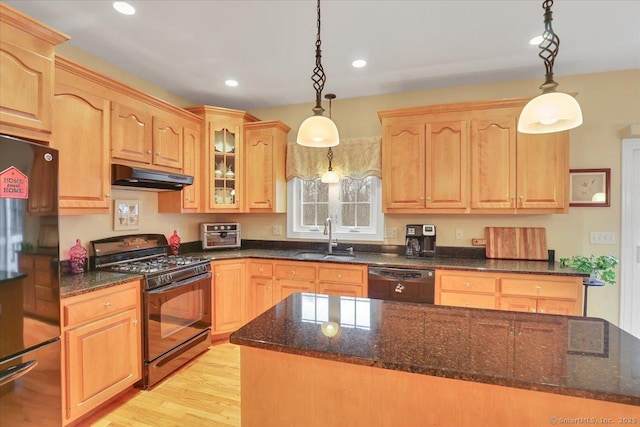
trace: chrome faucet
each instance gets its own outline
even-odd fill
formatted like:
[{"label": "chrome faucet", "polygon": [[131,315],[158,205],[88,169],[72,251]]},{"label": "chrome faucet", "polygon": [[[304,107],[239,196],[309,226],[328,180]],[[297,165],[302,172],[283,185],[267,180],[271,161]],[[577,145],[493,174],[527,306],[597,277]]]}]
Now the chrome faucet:
[{"label": "chrome faucet", "polygon": [[326,235],[328,234],[328,254],[332,254],[333,248],[338,246],[337,240],[336,238],[335,243],[332,238],[332,221],[330,217],[326,219],[323,234]]}]

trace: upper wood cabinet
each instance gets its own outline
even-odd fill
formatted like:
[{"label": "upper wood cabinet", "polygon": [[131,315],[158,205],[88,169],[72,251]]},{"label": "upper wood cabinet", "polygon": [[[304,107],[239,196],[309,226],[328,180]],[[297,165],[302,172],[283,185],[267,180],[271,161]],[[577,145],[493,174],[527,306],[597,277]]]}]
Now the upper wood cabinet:
[{"label": "upper wood cabinet", "polygon": [[290,128],[280,121],[262,121],[244,124],[244,151],[246,176],[244,180],[245,184],[245,211],[252,212],[286,212],[286,190],[285,167],[287,136]]},{"label": "upper wood cabinet", "polygon": [[160,192],[158,195],[158,211],[161,213],[171,212],[176,213],[193,213],[201,211],[201,190],[203,186],[201,170],[201,158],[202,144],[199,127],[194,125],[188,124],[183,129],[183,174],[194,176],[194,181],[192,185],[186,187],[180,192],[171,191],[169,192]]},{"label": "upper wood cabinet", "polygon": [[478,213],[568,213],[568,204],[565,197],[568,192],[568,132],[536,135],[516,133],[519,108],[495,110],[490,117],[472,121],[471,152],[471,212]]},{"label": "upper wood cabinet", "polygon": [[54,119],[51,146],[59,150],[59,195],[60,215],[108,213],[111,205],[110,192],[111,187],[109,166],[110,122],[110,103],[101,93],[102,89],[90,80],[91,71],[75,63],[60,57],[56,57],[56,78],[54,100]]},{"label": "upper wood cabinet", "polygon": [[153,130],[152,125],[152,116],[150,112],[138,107],[138,109],[115,102],[112,104],[111,127],[112,138],[111,141],[111,155],[112,159],[120,159],[133,161],[145,164],[151,164],[153,154],[152,147]]},{"label": "upper wood cabinet", "polygon": [[201,137],[203,141],[201,157],[202,194],[201,198],[202,202],[201,211],[206,212],[222,212],[237,213],[243,211],[244,148],[243,141],[243,126],[245,122],[257,121],[257,119],[244,111],[206,106],[189,107],[187,110],[196,114],[202,119],[201,131]]},{"label": "upper wood cabinet", "polygon": [[0,132],[42,141],[49,141],[52,129],[52,110],[54,59],[54,47],[70,38],[69,37],[46,26],[1,2],[0,4],[0,77]]},{"label": "upper wood cabinet", "polygon": [[391,212],[405,210],[417,210],[425,208],[425,178],[426,174],[425,157],[425,125],[420,123],[412,123],[402,119],[383,119],[382,164],[383,190],[383,212]]},{"label": "upper wood cabinet", "polygon": [[113,109],[111,127],[112,134],[111,157],[115,164],[120,160],[126,160],[126,164],[139,163],[141,167],[159,168],[165,170],[169,168],[183,171],[183,133],[182,124],[179,119],[175,118],[168,114],[155,115],[152,109],[143,104],[137,107],[114,102]]},{"label": "upper wood cabinet", "polygon": [[378,112],[382,125],[383,211],[394,213],[568,213],[568,132],[542,135],[525,135],[516,132],[518,115],[528,99],[516,98],[503,100],[436,105],[383,111]]}]

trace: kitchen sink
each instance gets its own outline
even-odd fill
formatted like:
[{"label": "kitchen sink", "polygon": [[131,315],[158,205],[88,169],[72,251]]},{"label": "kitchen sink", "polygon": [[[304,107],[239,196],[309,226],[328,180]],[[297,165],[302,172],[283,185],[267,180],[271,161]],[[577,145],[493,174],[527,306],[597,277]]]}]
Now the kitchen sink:
[{"label": "kitchen sink", "polygon": [[295,253],[295,257],[304,260],[324,260],[347,261],[352,260],[355,256],[354,254],[346,252],[341,252],[337,253],[329,254],[323,251],[303,251]]}]

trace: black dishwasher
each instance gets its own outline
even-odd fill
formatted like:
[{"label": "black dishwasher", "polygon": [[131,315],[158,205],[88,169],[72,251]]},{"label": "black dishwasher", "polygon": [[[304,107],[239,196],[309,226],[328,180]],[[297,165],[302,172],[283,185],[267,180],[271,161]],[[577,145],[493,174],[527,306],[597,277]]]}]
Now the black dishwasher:
[{"label": "black dishwasher", "polygon": [[435,279],[435,274],[434,270],[424,270],[384,267],[369,267],[368,282],[368,297],[371,298],[407,302],[434,303]]}]

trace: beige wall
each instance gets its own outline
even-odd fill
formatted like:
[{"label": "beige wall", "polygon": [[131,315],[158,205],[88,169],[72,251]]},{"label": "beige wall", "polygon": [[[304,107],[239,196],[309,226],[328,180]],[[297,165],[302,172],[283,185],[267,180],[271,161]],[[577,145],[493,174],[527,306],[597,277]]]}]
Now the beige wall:
[{"label": "beige wall", "polygon": [[[590,245],[589,231],[614,231],[619,243],[620,223],[620,140],[617,133],[629,124],[640,122],[640,70],[558,77],[561,91],[579,92],[578,98],[583,110],[585,124],[571,132],[570,168],[612,168],[612,187],[611,208],[572,208],[568,215],[385,215],[386,228],[397,228],[400,238],[386,241],[391,244],[403,244],[404,225],[408,223],[435,223],[438,231],[438,244],[444,246],[470,246],[471,237],[483,237],[484,226],[541,226],[546,228],[549,247],[556,250],[556,259],[577,254],[611,254],[619,257],[620,245]],[[350,99],[336,99],[333,104],[332,115],[343,138],[380,135],[380,123],[377,116],[378,110],[429,104],[529,96],[537,95],[541,79],[441,89]],[[285,239],[271,234],[272,225],[282,225],[286,230],[286,214],[257,215],[169,214],[157,214],[157,193],[114,189],[114,198],[136,199],[141,201],[141,228],[130,232],[163,233],[168,236],[176,228],[185,242],[199,239],[198,226],[200,222],[233,220],[242,223],[244,239]],[[113,229],[111,216],[92,215],[81,217],[63,217],[61,221],[61,238],[62,258],[68,258],[68,250],[79,237],[85,244],[91,240],[121,234]],[[59,49],[61,54],[151,94],[180,106],[189,105],[188,100],[181,99],[79,51]],[[590,289],[588,314],[619,324],[619,285]],[[250,112],[264,120],[279,119],[293,128],[288,137],[293,140],[299,125],[311,112],[312,104],[256,110]],[[455,240],[455,229],[463,229],[464,240]]]}]

